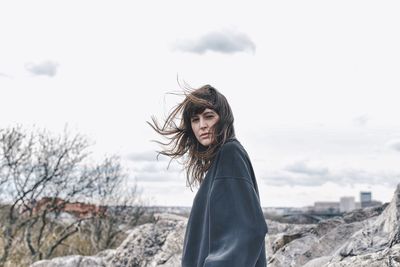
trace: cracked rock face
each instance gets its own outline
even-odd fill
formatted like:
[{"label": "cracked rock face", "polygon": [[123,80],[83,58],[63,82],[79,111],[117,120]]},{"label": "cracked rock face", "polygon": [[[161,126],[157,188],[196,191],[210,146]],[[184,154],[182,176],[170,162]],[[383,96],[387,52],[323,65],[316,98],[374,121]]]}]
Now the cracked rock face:
[{"label": "cracked rock face", "polygon": [[[337,217],[322,221],[317,224],[310,224],[304,225],[283,223],[267,220],[269,231],[266,237],[266,248],[268,260],[268,267],[286,267],[290,266],[319,267],[376,267],[400,267],[400,184],[399,184],[391,202],[380,207],[368,208],[347,213],[342,217]],[[101,266],[136,267],[151,267],[155,266],[170,267],[180,267],[182,248],[187,218],[171,214],[157,214],[159,220],[155,223],[144,224],[134,228],[126,239],[117,249],[103,251],[94,256],[83,256],[75,255],[36,262],[30,267],[97,267]]]},{"label": "cracked rock face", "polygon": [[131,267],[147,267],[151,266],[170,267],[180,266],[182,247],[187,218],[171,214],[157,214],[158,220],[156,223],[150,223],[139,226],[133,229],[125,240],[117,249],[103,251],[94,256],[81,256],[77,255],[55,258],[51,260],[44,260],[33,263],[30,267],[104,267],[108,266]]},{"label": "cracked rock face", "polygon": [[106,264],[101,258],[90,256],[70,255],[72,256],[68,256],[55,258],[51,260],[43,260],[36,262],[30,266],[39,267],[70,267],[74,266],[95,267],[104,267],[108,266]]},{"label": "cracked rock face", "polygon": [[112,259],[110,261],[110,266],[161,266],[165,267],[180,266],[180,259],[179,254],[181,254],[182,249],[180,244],[183,244],[184,232],[186,223],[185,218],[178,216],[174,216],[166,214],[160,214],[159,216],[160,220],[155,224],[148,224],[135,228],[121,245],[116,249]]},{"label": "cracked rock face", "polygon": [[323,221],[308,230],[308,234],[303,233],[301,237],[290,242],[282,247],[269,257],[268,266],[293,266],[316,267],[332,267],[347,266],[351,267],[372,266],[384,267],[382,266],[400,267],[400,184],[399,184],[390,203],[379,208],[369,208],[352,212],[340,218],[335,218]]}]

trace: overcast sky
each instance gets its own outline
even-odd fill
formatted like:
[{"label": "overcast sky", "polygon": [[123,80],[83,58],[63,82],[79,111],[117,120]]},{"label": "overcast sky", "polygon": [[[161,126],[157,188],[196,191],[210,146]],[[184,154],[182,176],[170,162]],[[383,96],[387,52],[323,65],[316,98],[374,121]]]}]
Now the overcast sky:
[{"label": "overcast sky", "polygon": [[340,196],[354,196],[359,202],[359,191],[371,190],[373,198],[385,202],[390,200],[400,177],[400,107],[399,103],[400,75],[400,3],[396,1],[205,1],[195,3],[188,1],[70,1],[3,1],[0,5],[0,127],[8,127],[18,123],[28,127],[36,126],[60,133],[66,124],[72,130],[86,135],[95,142],[93,149],[97,158],[110,153],[120,154],[129,173],[131,184],[137,183],[152,205],[191,206],[195,193],[186,188],[185,172],[179,164],[173,162],[167,171],[168,159],[156,160],[156,151],[161,148],[150,139],[162,140],[146,123],[154,114],[160,121],[183,97],[166,93],[180,91],[177,80],[195,87],[211,84],[227,97],[233,110],[237,137],[250,155],[257,178],[262,206],[299,206],[313,205],[314,201],[339,201]]}]

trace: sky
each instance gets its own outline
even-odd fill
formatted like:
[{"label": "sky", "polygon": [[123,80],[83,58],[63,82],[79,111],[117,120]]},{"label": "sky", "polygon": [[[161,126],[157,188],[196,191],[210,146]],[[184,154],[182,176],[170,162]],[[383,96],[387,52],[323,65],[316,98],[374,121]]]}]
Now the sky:
[{"label": "sky", "polygon": [[186,83],[195,89],[206,84],[214,85],[228,100],[234,113],[236,136],[250,156],[256,174],[262,207],[295,207],[310,206],[316,201],[338,201],[343,196],[354,196],[358,202],[360,191],[371,191],[373,199],[385,202],[391,201],[396,185],[400,182],[400,127],[399,115],[400,63],[400,3],[395,1],[203,1],[46,1],[2,1],[0,5],[0,128],[19,124],[28,127],[40,127],[58,133],[66,127],[94,141],[93,157],[100,159],[107,154],[118,153],[129,175],[129,185],[137,185],[151,205],[176,206],[191,206],[196,192],[186,187],[185,170],[174,160],[168,169],[169,158],[155,156],[161,147],[151,140],[164,141],[146,122],[154,116],[161,122],[173,107],[183,100],[182,96],[171,94],[182,92],[179,86]]}]

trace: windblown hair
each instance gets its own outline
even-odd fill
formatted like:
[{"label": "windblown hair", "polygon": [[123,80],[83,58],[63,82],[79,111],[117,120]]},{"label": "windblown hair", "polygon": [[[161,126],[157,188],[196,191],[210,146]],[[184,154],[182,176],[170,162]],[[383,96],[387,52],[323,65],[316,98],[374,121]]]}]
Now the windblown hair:
[{"label": "windblown hair", "polygon": [[[161,154],[171,157],[171,161],[176,158],[187,156],[183,163],[186,170],[187,181],[185,186],[189,185],[191,189],[193,184],[200,185],[203,180],[206,173],[209,169],[220,147],[229,139],[235,137],[233,113],[227,100],[220,92],[210,85],[205,85],[197,89],[191,88],[183,88],[185,98],[182,102],[175,106],[165,121],[162,127],[159,126],[155,118],[151,116],[154,125],[147,121],[148,124],[158,133],[169,140],[169,143],[164,143],[157,141],[151,140],[165,146],[172,146],[158,152],[157,158]],[[208,147],[203,146],[197,139],[191,127],[191,120],[192,116],[202,113],[207,108],[211,109],[219,115],[219,119],[214,126],[214,133],[215,141]],[[179,126],[176,125],[175,118],[179,120]]]}]

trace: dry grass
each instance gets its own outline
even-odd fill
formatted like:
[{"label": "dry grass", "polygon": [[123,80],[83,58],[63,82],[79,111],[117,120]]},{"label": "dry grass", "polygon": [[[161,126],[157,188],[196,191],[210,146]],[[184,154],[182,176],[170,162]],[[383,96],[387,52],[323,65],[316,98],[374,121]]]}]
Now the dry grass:
[{"label": "dry grass", "polygon": [[[81,255],[85,256],[90,255],[95,255],[102,250],[96,250],[90,239],[91,234],[88,227],[84,225],[82,225],[77,233],[71,236],[59,245],[55,250],[50,258],[71,255]],[[14,240],[12,249],[11,249],[9,258],[4,267],[23,267],[28,266],[39,259],[39,258],[32,256],[24,239],[23,232],[21,231]],[[117,235],[117,240],[114,247],[109,247],[105,249],[114,249],[120,244],[121,244],[128,234],[122,232]],[[145,213],[140,219],[139,225],[150,222],[154,222],[154,217]],[[55,235],[47,234],[42,251],[47,250],[46,244],[51,244]],[[0,232],[0,253],[3,253],[3,239]]]}]

